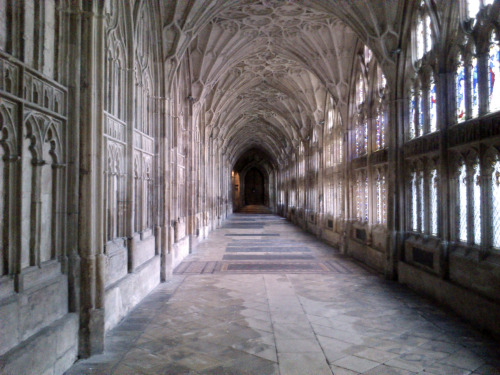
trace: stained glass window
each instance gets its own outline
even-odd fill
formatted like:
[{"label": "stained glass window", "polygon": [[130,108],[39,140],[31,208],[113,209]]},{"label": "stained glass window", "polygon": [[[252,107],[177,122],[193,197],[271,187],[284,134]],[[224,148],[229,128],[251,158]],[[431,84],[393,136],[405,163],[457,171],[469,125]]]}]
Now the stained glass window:
[{"label": "stained glass window", "polygon": [[461,55],[458,60],[459,62],[457,67],[456,76],[456,108],[457,122],[465,121],[466,115],[465,90],[465,68]]},{"label": "stained glass window", "polygon": [[498,81],[500,77],[500,46],[496,38],[496,33],[492,31],[490,39],[490,45],[488,63],[488,76],[489,98],[489,107],[490,111],[496,110],[500,109],[500,83],[496,81]]},{"label": "stained glass window", "polygon": [[465,164],[462,164],[459,169],[458,192],[459,206],[458,219],[458,234],[459,240],[463,242],[467,242],[467,212],[468,208],[467,193],[467,177],[466,168]]},{"label": "stained glass window", "polygon": [[357,156],[360,156],[366,154],[367,150],[368,132],[368,126],[367,121],[364,121],[363,123],[357,126],[356,131],[356,152]]},{"label": "stained glass window", "polygon": [[430,132],[435,132],[437,129],[437,111],[436,90],[436,86],[434,81],[431,81],[429,93],[429,105],[430,127]]},{"label": "stained glass window", "polygon": [[419,109],[418,124],[417,129],[416,136],[420,136],[423,134],[424,120],[424,100],[421,89],[419,92]]},{"label": "stained glass window", "polygon": [[492,221],[492,245],[496,248],[500,248],[500,160],[498,155],[493,165],[492,176],[491,175],[492,186],[491,193]]},{"label": "stained glass window", "polygon": [[430,229],[432,235],[438,235],[438,185],[437,170],[435,169],[431,171],[430,178]]},{"label": "stained glass window", "polygon": [[477,117],[479,113],[479,96],[478,73],[477,58],[473,57],[471,60],[471,99],[472,113],[472,117]]},{"label": "stained glass window", "polygon": [[409,121],[410,125],[409,130],[409,138],[412,139],[416,137],[416,100],[415,95],[412,91],[409,104]]},{"label": "stained glass window", "polygon": [[481,188],[480,167],[478,161],[473,167],[473,181],[472,179],[473,187],[473,200],[472,198],[473,206],[473,217],[474,239],[474,243],[478,245],[481,244]]},{"label": "stained glass window", "polygon": [[412,171],[411,176],[411,194],[410,192],[411,200],[411,227],[412,231],[417,231],[418,229],[418,202],[417,197],[418,199],[417,188],[417,173]]}]

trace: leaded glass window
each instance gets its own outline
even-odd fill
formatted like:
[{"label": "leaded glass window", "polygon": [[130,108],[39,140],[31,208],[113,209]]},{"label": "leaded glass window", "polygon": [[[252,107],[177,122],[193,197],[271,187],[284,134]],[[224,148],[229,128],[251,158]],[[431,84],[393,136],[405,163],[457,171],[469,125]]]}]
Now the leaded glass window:
[{"label": "leaded glass window", "polygon": [[376,119],[376,149],[379,150],[385,148],[385,126],[384,115],[382,109],[379,109]]},{"label": "leaded glass window", "polygon": [[386,224],[386,182],[385,173],[379,172],[377,173],[376,188],[376,220],[377,224]]},{"label": "leaded glass window", "polygon": [[437,169],[433,169],[430,174],[430,230],[432,235],[438,235],[438,184]]},{"label": "leaded glass window", "polygon": [[430,17],[427,13],[425,16],[425,23],[424,27],[425,35],[425,53],[429,52],[432,48],[432,39],[431,32],[432,28],[431,19]]},{"label": "leaded glass window", "polygon": [[471,62],[471,101],[472,113],[472,117],[477,117],[479,113],[479,95],[478,72],[477,58],[472,56]]},{"label": "leaded glass window", "polygon": [[424,122],[424,100],[421,89],[419,92],[419,110],[418,123],[416,135],[417,137],[422,135],[423,134]]},{"label": "leaded glass window", "polygon": [[473,196],[472,198],[473,208],[473,224],[474,234],[473,239],[475,244],[480,245],[481,243],[481,187],[480,166],[477,161],[473,166],[472,192]]},{"label": "leaded glass window", "polygon": [[424,23],[420,16],[419,15],[417,22],[416,34],[417,54],[417,58],[419,61],[423,57],[425,49],[425,38]]},{"label": "leaded glass window", "polygon": [[436,90],[436,86],[434,81],[432,81],[430,85],[429,96],[429,106],[430,128],[430,132],[435,132],[437,129],[437,111]]},{"label": "leaded glass window", "polygon": [[457,122],[461,122],[465,120],[466,116],[466,109],[465,86],[466,88],[465,81],[465,68],[463,60],[461,55],[458,60],[458,66],[457,66],[455,87],[456,91],[456,110]]},{"label": "leaded glass window", "polygon": [[491,32],[490,43],[488,62],[488,76],[489,98],[489,107],[490,111],[496,110],[500,109],[500,83],[496,81],[498,81],[500,77],[500,46],[498,43],[495,32]]},{"label": "leaded glass window", "polygon": [[492,224],[492,243],[493,247],[500,249],[500,160],[498,156],[497,156],[493,166],[491,178],[492,186],[491,190]]},{"label": "leaded glass window", "polygon": [[363,123],[357,126],[356,131],[356,155],[359,156],[366,154],[367,150],[368,134],[368,125],[367,121],[363,121]]},{"label": "leaded glass window", "polygon": [[409,105],[409,121],[410,125],[409,130],[409,138],[412,139],[416,137],[416,100],[414,92],[412,92],[411,95]]},{"label": "leaded glass window", "polygon": [[462,164],[459,169],[458,190],[459,209],[458,214],[458,236],[459,240],[463,242],[467,242],[467,212],[468,208],[467,191],[467,178],[466,165]]}]

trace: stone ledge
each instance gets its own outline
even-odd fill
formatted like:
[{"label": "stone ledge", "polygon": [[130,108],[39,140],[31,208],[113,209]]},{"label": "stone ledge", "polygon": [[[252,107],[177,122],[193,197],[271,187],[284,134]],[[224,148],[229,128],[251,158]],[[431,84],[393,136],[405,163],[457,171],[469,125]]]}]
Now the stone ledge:
[{"label": "stone ledge", "polygon": [[500,338],[500,305],[493,302],[447,280],[442,279],[405,263],[399,261],[398,270],[399,282],[406,285],[412,289],[433,299],[439,303],[450,308],[461,317],[470,322],[480,329],[487,331]]},{"label": "stone ledge", "polygon": [[124,277],[107,288],[105,294],[105,330],[107,331],[113,328],[117,324],[148,294],[160,283],[160,256],[155,256],[135,270]]},{"label": "stone ledge", "polygon": [[21,375],[36,374],[59,375],[64,373],[77,359],[78,331],[78,316],[74,313],[69,313],[60,319],[54,322],[9,351],[0,358],[0,373],[6,375]]},{"label": "stone ledge", "polygon": [[18,294],[11,295],[0,302],[0,330],[2,338],[7,338],[0,341],[0,354],[5,353],[34,335],[65,315],[68,311],[67,303],[68,295],[67,276],[60,274],[51,280],[46,280],[30,289]]}]

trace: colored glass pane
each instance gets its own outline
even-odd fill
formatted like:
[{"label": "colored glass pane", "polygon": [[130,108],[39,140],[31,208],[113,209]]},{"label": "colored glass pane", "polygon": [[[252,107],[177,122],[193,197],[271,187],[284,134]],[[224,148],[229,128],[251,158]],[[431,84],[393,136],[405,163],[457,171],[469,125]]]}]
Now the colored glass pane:
[{"label": "colored glass pane", "polygon": [[429,98],[429,104],[430,126],[430,132],[435,132],[437,129],[437,103],[436,90],[436,86],[434,82],[432,82],[430,87]]},{"label": "colored glass pane", "polygon": [[477,59],[478,58],[474,57],[471,60],[471,91],[472,89],[471,96],[472,116],[477,117],[479,113],[479,97],[478,72]]},{"label": "colored glass pane", "polygon": [[416,134],[416,118],[415,120],[416,112],[416,99],[414,94],[412,92],[409,105],[409,138],[411,139],[415,138]]},{"label": "colored glass pane", "polygon": [[465,68],[462,60],[460,58],[456,74],[456,109],[457,113],[456,114],[458,122],[464,121],[466,116],[465,92]]},{"label": "colored glass pane", "polygon": [[382,112],[379,108],[379,111],[376,118],[376,146],[377,150],[381,149],[385,147],[385,128],[384,117]]},{"label": "colored glass pane", "polygon": [[496,35],[493,31],[491,34],[489,54],[488,63],[488,74],[489,96],[489,105],[490,111],[496,110],[500,109],[500,84],[498,81],[500,77],[500,47],[496,39]]}]

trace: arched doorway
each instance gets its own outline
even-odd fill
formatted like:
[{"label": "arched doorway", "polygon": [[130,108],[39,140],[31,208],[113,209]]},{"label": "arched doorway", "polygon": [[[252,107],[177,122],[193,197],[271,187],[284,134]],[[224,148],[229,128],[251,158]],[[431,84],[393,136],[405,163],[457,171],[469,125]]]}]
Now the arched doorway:
[{"label": "arched doorway", "polygon": [[245,180],[245,205],[265,205],[265,198],[264,177],[260,171],[256,168],[252,168],[246,173]]}]

